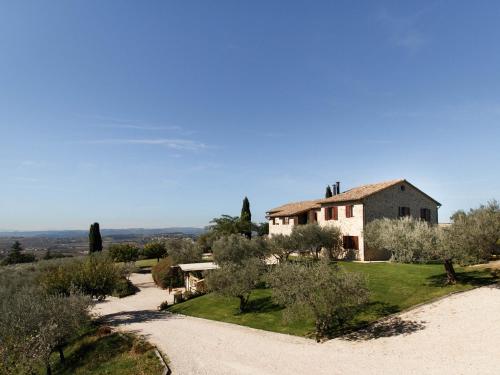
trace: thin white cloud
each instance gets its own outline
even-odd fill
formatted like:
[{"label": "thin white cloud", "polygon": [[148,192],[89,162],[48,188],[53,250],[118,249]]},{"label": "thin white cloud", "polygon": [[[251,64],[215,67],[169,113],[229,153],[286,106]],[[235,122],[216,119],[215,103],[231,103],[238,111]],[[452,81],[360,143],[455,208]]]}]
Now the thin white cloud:
[{"label": "thin white cloud", "polygon": [[169,131],[180,132],[185,135],[192,134],[192,131],[186,130],[180,126],[176,125],[165,125],[146,123],[139,121],[109,117],[105,116],[96,116],[95,118],[97,121],[96,127],[97,126],[105,128],[124,129],[142,130],[165,131]]},{"label": "thin white cloud", "polygon": [[420,32],[414,30],[410,30],[400,35],[395,35],[392,39],[393,43],[397,46],[405,49],[412,53],[416,53],[426,44],[426,40]]},{"label": "thin white cloud", "polygon": [[419,29],[417,25],[418,20],[431,10],[434,7],[428,7],[408,16],[396,16],[390,13],[385,9],[378,12],[377,17],[378,21],[384,24],[388,28],[389,34],[389,42],[395,46],[404,49],[413,55],[418,52],[429,42],[429,38],[421,31]]},{"label": "thin white cloud", "polygon": [[92,144],[105,144],[128,145],[157,145],[166,147],[172,149],[177,150],[194,151],[198,151],[209,147],[203,143],[192,140],[186,139],[180,139],[160,138],[158,139],[111,139],[97,140],[86,142]]},{"label": "thin white cloud", "polygon": [[103,127],[111,128],[126,129],[147,130],[155,130],[176,131],[182,131],[182,128],[179,126],[173,125],[165,126],[145,125],[123,124],[99,124]]},{"label": "thin white cloud", "polygon": [[24,160],[19,164],[23,167],[41,167],[46,166],[46,163],[41,161],[28,160]]}]

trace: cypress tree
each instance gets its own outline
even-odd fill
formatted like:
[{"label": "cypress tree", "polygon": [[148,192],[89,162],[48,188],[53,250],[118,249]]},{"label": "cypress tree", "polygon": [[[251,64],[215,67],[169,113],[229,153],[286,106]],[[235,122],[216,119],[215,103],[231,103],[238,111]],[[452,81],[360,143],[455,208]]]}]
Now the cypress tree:
[{"label": "cypress tree", "polygon": [[102,243],[102,236],[101,238],[99,223],[95,222],[97,223],[91,224],[89,232],[89,252],[91,253],[99,251],[102,251],[103,248]]},{"label": "cypress tree", "polygon": [[328,185],[327,185],[325,194],[325,198],[328,198],[333,196],[333,194],[330,186]]},{"label": "cypress tree", "polygon": [[249,199],[246,196],[243,201],[243,205],[242,206],[240,219],[242,226],[242,234],[244,234],[247,238],[251,238],[251,232],[252,228],[251,223],[251,215]]}]

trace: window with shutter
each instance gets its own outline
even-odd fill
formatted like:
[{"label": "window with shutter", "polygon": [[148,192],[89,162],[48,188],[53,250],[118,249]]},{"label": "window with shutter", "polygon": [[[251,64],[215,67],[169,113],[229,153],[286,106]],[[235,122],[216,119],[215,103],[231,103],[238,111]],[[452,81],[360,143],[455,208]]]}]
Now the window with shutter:
[{"label": "window with shutter", "polygon": [[333,208],[333,220],[338,220],[338,207],[336,206],[334,207]]},{"label": "window with shutter", "polygon": [[431,218],[431,213],[430,209],[426,208],[421,208],[420,216],[421,220],[426,220],[424,221],[430,222]]},{"label": "window with shutter", "polygon": [[410,216],[410,208],[408,207],[399,207],[399,211],[398,215],[401,219],[401,217],[405,217]]},{"label": "window with shutter", "polygon": [[352,249],[357,250],[359,250],[359,243],[358,236],[352,236],[352,247],[353,245]]},{"label": "window with shutter", "polygon": [[349,218],[353,217],[353,205],[349,205],[345,207],[346,211],[346,218]]}]

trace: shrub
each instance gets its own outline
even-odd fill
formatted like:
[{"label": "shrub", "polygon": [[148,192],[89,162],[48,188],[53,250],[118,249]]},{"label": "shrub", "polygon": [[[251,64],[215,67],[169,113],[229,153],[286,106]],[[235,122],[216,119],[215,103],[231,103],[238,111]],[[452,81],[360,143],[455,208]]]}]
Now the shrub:
[{"label": "shrub", "polygon": [[114,296],[119,298],[123,298],[134,294],[137,293],[138,289],[131,281],[125,278],[120,278],[117,282],[114,290],[112,294]]},{"label": "shrub", "polygon": [[170,305],[169,305],[168,301],[163,301],[160,305],[158,309],[161,311],[163,311],[168,309]]},{"label": "shrub", "polygon": [[157,264],[152,267],[152,275],[153,279],[158,286],[165,289],[171,287],[179,287],[183,285],[183,278],[180,270],[176,267],[172,268],[173,264],[172,258],[168,257],[161,260]]},{"label": "shrub", "polygon": [[123,268],[115,264],[111,259],[100,253],[93,253],[83,259],[78,259],[51,263],[43,268],[39,277],[39,282],[43,286],[44,290],[50,294],[62,294],[68,296],[75,290],[99,300],[103,299],[108,295],[112,294],[121,278],[123,278],[122,273]]}]

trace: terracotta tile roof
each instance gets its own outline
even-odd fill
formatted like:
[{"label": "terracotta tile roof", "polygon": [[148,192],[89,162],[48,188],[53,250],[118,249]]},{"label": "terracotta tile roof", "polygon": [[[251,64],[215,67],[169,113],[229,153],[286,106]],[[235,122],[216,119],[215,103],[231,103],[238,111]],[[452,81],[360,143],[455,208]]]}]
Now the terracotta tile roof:
[{"label": "terracotta tile roof", "polygon": [[378,183],[365,185],[351,189],[341,193],[325,199],[319,200],[319,203],[329,203],[338,202],[353,201],[360,200],[377,192],[385,189],[394,185],[406,181],[403,179],[398,179],[394,180],[388,181]]},{"label": "terracotta tile roof", "polygon": [[293,216],[316,208],[320,208],[322,204],[354,201],[358,201],[378,192],[397,184],[404,182],[412,186],[440,206],[441,204],[404,179],[396,179],[388,181],[373,184],[369,184],[354,188],[328,198],[297,202],[286,204],[272,209],[267,212],[268,217]]},{"label": "terracotta tile roof", "polygon": [[319,200],[310,200],[308,201],[294,202],[277,207],[270,210],[267,213],[269,217],[291,216],[308,211],[314,208],[320,208]]}]

